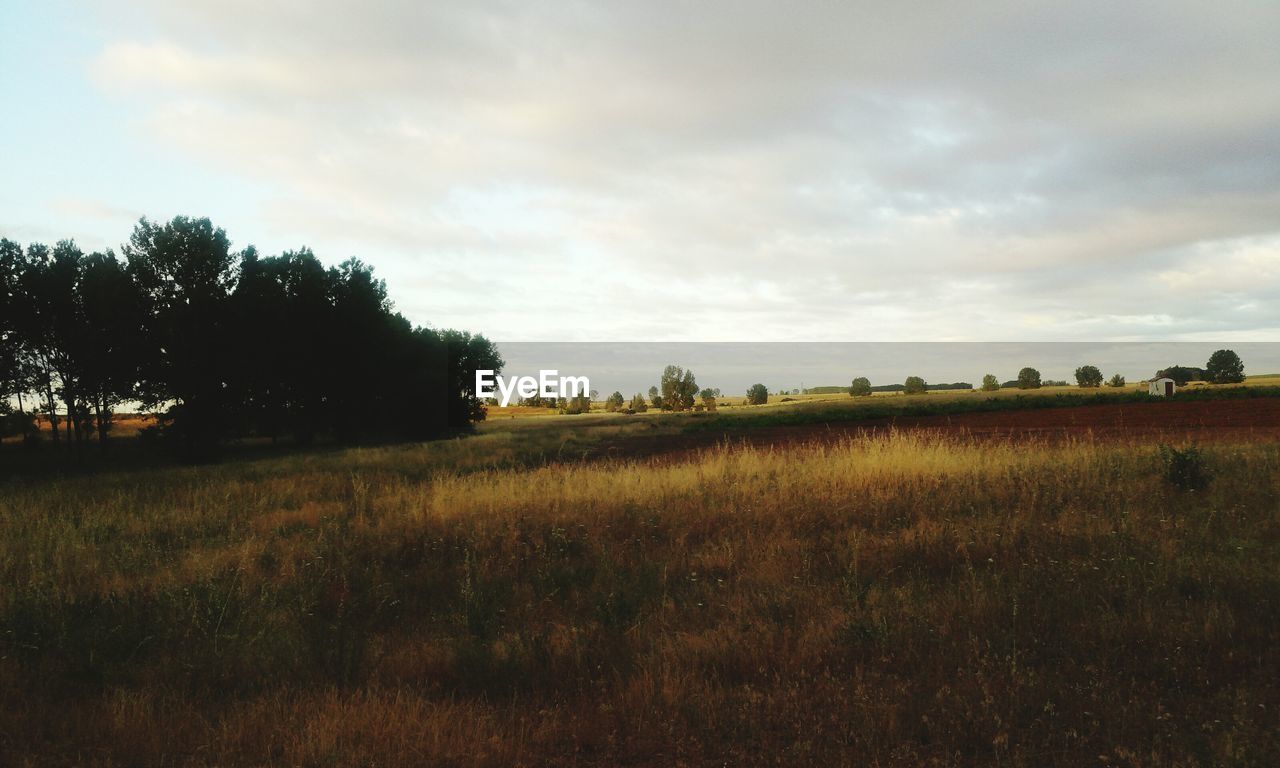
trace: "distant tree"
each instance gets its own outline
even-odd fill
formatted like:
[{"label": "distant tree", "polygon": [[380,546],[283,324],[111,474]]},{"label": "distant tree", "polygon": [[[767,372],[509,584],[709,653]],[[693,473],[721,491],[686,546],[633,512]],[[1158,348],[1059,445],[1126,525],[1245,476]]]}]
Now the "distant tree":
[{"label": "distant tree", "polygon": [[1124,387],[1126,383],[1125,377],[1117,373],[1107,381],[1107,386],[1117,388]]},{"label": "distant tree", "polygon": [[905,379],[903,392],[908,395],[923,394],[927,392],[927,385],[923,378],[916,376],[909,376]]},{"label": "distant tree", "polygon": [[1025,367],[1019,371],[1017,379],[1017,387],[1021,389],[1035,389],[1041,387],[1041,378],[1039,370],[1029,367]]},{"label": "distant tree", "polygon": [[637,412],[645,412],[648,408],[645,398],[642,394],[636,393],[631,400],[629,406],[630,410]]},{"label": "distant tree", "polygon": [[984,391],[995,391],[1001,388],[999,380],[994,374],[987,374],[983,376],[981,388]]},{"label": "distant tree", "polygon": [[1075,378],[1078,386],[1084,388],[1095,388],[1101,386],[1103,380],[1103,376],[1101,372],[1096,366],[1090,365],[1085,365],[1078,367],[1075,371]]},{"label": "distant tree", "polygon": [[746,397],[748,404],[753,405],[758,405],[767,403],[768,397],[768,391],[764,384],[757,383],[753,385],[747,390]]},{"label": "distant tree", "polygon": [[692,370],[683,370],[680,366],[668,365],[661,376],[660,383],[661,394],[663,402],[667,408],[678,411],[692,408],[699,391]]},{"label": "distant tree", "polygon": [[1215,384],[1238,383],[1245,381],[1244,365],[1241,359],[1234,351],[1227,349],[1221,349],[1214,352],[1209,359],[1205,369],[1208,380]]},{"label": "distant tree", "polygon": [[709,388],[704,388],[699,394],[702,401],[702,405],[708,410],[716,410],[717,406],[717,390]]},{"label": "distant tree", "polygon": [[625,402],[624,397],[619,391],[615,391],[605,400],[605,407],[608,412],[615,412],[621,410],[623,407]]},{"label": "distant tree", "polygon": [[664,400],[657,386],[651,386],[648,392],[651,405],[656,409],[664,409]]},{"label": "distant tree", "polygon": [[865,377],[858,377],[853,379],[849,391],[849,395],[857,397],[870,396],[872,392],[871,385],[869,379]]},{"label": "distant tree", "polygon": [[586,394],[568,398],[561,398],[559,402],[559,409],[561,413],[573,415],[584,413],[589,413],[591,401],[589,395],[584,395]]},{"label": "distant tree", "polygon": [[1184,386],[1191,381],[1199,381],[1207,379],[1207,374],[1204,369],[1179,365],[1173,365],[1157,372],[1153,378],[1157,379],[1162,378],[1170,378],[1179,386]]}]

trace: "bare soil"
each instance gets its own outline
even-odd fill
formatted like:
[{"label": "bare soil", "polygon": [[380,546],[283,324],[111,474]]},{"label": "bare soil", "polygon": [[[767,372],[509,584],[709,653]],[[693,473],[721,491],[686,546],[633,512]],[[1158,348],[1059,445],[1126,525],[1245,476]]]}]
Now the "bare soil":
[{"label": "bare soil", "polygon": [[684,454],[722,444],[783,447],[809,443],[826,443],[893,430],[915,430],[946,433],[982,441],[1052,442],[1081,439],[1131,443],[1152,442],[1215,442],[1280,440],[1280,398],[1255,398],[1235,400],[1129,403],[907,417],[898,417],[737,430],[729,429],[671,435],[638,436],[599,446],[594,453],[598,456],[633,458]]}]

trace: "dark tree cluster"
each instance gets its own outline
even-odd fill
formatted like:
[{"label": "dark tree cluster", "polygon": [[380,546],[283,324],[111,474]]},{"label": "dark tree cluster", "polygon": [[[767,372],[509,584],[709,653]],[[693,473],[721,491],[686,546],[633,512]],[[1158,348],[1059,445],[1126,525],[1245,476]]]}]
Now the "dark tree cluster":
[{"label": "dark tree cluster", "polygon": [[418,439],[463,427],[485,415],[472,390],[476,368],[501,369],[502,361],[492,342],[469,333],[416,327],[392,309],[384,282],[374,277],[372,269],[354,258],[326,268],[308,248],[264,257],[251,246],[234,253],[226,233],[206,219],[179,217],[163,225],[140,220],[119,258],[113,251],[85,254],[69,239],[53,247],[0,240],[0,402],[30,442],[36,441],[32,414],[39,411],[49,423],[52,442],[79,446],[94,438],[105,448],[113,410],[127,403],[158,412],[165,442],[191,457],[206,455],[226,438],[239,436],[288,437],[305,444],[322,435],[346,443],[369,439]]}]

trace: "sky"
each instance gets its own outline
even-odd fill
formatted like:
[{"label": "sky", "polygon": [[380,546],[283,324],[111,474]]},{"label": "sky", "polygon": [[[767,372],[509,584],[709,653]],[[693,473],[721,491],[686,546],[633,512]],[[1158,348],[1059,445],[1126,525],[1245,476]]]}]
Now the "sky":
[{"label": "sky", "polygon": [[235,241],[270,254],[308,244],[328,264],[358,255],[386,280],[397,309],[418,324],[473,330],[503,342],[622,341],[1268,341],[1280,338],[1280,6],[1262,2],[884,3],[630,2],[310,2],[111,0],[87,2],[0,0],[0,234],[24,242],[75,238],[84,248],[120,248],[138,217],[209,216]]}]

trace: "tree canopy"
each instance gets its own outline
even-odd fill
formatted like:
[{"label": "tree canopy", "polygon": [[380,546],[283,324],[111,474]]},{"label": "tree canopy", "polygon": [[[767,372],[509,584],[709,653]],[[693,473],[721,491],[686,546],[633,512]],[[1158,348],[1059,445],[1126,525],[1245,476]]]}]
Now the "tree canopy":
[{"label": "tree canopy", "polygon": [[1017,387],[1021,389],[1033,389],[1040,388],[1041,384],[1041,377],[1040,373],[1037,369],[1030,367],[1024,367],[1020,371],[1016,380]]},{"label": "tree canopy", "polygon": [[675,411],[687,410],[693,407],[699,391],[693,372],[676,365],[668,365],[664,370],[660,379],[660,388],[663,407]]},{"label": "tree canopy", "polygon": [[864,377],[857,377],[853,379],[849,388],[849,394],[856,397],[865,396],[870,396],[872,392],[871,384],[868,378]]},{"label": "tree canopy", "polygon": [[1214,352],[1209,359],[1205,367],[1206,378],[1213,383],[1218,384],[1243,382],[1245,378],[1244,371],[1244,365],[1241,359],[1233,350],[1221,349]]},{"label": "tree canopy", "polygon": [[236,436],[290,437],[303,444],[322,434],[347,443],[368,439],[419,439],[462,427],[485,416],[473,389],[476,368],[501,370],[502,360],[493,344],[480,335],[414,326],[392,308],[384,283],[356,258],[328,268],[307,248],[264,257],[251,246],[234,253],[228,235],[205,218],[178,217],[162,224],[139,220],[119,258],[111,251],[86,254],[71,240],[22,247],[11,240],[0,240],[0,401],[16,400],[21,413],[39,411],[49,423],[51,440],[80,446],[94,437],[105,447],[113,410],[128,402],[159,413],[161,436],[188,458],[210,455],[224,438]]},{"label": "tree canopy", "polygon": [[1100,387],[1103,381],[1103,375],[1097,367],[1092,365],[1084,365],[1079,367],[1075,371],[1075,378],[1078,386],[1085,388],[1095,388]]}]

